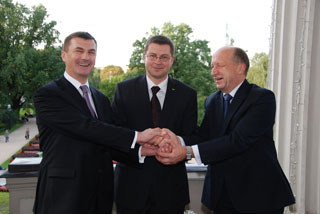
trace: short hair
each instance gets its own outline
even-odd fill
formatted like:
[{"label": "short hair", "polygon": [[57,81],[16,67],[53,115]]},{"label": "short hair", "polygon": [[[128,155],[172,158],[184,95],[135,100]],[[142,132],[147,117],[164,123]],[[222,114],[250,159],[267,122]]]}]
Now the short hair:
[{"label": "short hair", "polygon": [[236,47],[234,48],[233,57],[233,61],[236,63],[244,63],[246,67],[245,74],[247,74],[250,66],[250,62],[248,56],[244,50],[240,48]]},{"label": "short hair", "polygon": [[172,41],[167,37],[162,35],[154,35],[156,36],[152,36],[147,42],[145,48],[145,53],[147,52],[150,44],[153,43],[159,44],[162,45],[168,45],[170,46],[170,50],[171,56],[174,56],[174,45]]},{"label": "short hair", "polygon": [[68,50],[70,43],[71,39],[76,38],[81,38],[87,40],[93,40],[95,43],[97,47],[97,42],[93,36],[87,32],[77,31],[79,32],[75,32],[66,37],[64,41],[63,49],[64,51],[68,51]]}]

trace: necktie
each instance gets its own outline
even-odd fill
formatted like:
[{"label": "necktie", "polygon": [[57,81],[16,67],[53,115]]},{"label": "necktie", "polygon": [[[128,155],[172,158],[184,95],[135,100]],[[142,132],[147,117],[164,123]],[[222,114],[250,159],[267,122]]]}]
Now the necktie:
[{"label": "necktie", "polygon": [[89,109],[93,118],[97,118],[94,110],[89,99],[88,92],[88,87],[86,85],[82,85],[81,87],[80,85],[80,88],[83,92],[83,98],[84,98]]},{"label": "necktie", "polygon": [[156,95],[157,93],[160,89],[161,88],[157,86],[153,86],[151,89],[153,95],[151,101],[152,117],[153,122],[154,126],[155,127],[159,127],[159,122],[160,118],[161,108],[160,103]]},{"label": "necktie", "polygon": [[233,97],[229,94],[225,94],[224,97],[224,117],[226,117],[226,113],[227,114],[230,103],[230,101],[232,98]]}]

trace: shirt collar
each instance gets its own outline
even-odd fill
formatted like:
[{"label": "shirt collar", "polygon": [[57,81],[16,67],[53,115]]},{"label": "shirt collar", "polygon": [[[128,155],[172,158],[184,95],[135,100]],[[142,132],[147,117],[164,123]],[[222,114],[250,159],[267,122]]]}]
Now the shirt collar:
[{"label": "shirt collar", "polygon": [[[78,81],[72,77],[65,71],[64,73],[64,77],[77,89],[79,90],[80,86],[85,85],[89,88],[89,84],[87,80],[85,84],[82,84]],[[89,92],[90,94],[90,89]]]},{"label": "shirt collar", "polygon": [[[243,83],[245,81],[242,81],[239,85],[234,88],[234,89],[228,94],[232,96],[233,99],[237,91]],[[223,97],[225,94],[227,93],[223,93]]]},{"label": "shirt collar", "polygon": [[151,88],[154,86],[158,86],[160,87],[160,91],[164,91],[165,92],[167,88],[168,80],[168,75],[165,80],[164,80],[159,84],[158,85],[154,84],[150,78],[146,75],[147,83],[149,92],[150,90],[151,92]]}]

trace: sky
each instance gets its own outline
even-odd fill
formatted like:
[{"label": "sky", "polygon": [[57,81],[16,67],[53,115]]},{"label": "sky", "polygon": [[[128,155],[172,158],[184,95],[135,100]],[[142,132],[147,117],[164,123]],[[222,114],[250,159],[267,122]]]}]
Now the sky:
[{"label": "sky", "polygon": [[96,62],[96,67],[102,68],[109,65],[117,65],[122,67],[126,71],[129,60],[133,50],[133,43],[137,40],[141,40],[152,27],[161,28],[165,22],[170,22],[175,25],[184,23],[190,26],[194,30],[190,40],[207,40],[212,53],[226,44],[226,28],[228,28],[228,35],[235,40],[234,45],[246,50],[250,58],[256,53],[264,52],[268,54],[269,50],[270,31],[273,0],[162,0],[158,1],[142,0],[48,0],[13,0],[29,7],[41,4],[45,6],[49,16],[48,21],[54,20],[58,23],[55,27],[60,33],[59,39],[63,41],[65,37],[74,32],[79,31],[87,31],[97,39],[98,46]]}]

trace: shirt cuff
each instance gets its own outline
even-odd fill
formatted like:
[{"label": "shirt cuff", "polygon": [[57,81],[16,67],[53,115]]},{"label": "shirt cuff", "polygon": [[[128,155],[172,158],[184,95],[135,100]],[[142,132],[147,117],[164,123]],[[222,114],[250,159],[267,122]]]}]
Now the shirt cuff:
[{"label": "shirt cuff", "polygon": [[179,139],[182,146],[185,146],[185,143],[182,137],[178,136],[177,136]]},{"label": "shirt cuff", "polygon": [[141,152],[142,146],[140,146],[138,152],[139,159],[139,163],[144,163],[145,157],[147,156],[141,156]]},{"label": "shirt cuff", "polygon": [[193,152],[196,162],[198,165],[202,165],[202,163],[198,147],[198,145],[193,145],[192,148]]},{"label": "shirt cuff", "polygon": [[135,133],[135,134],[132,145],[131,144],[131,149],[134,149],[136,144],[137,138],[137,134],[138,134],[136,130]]}]

